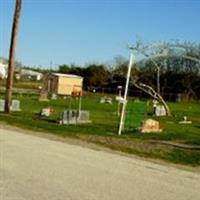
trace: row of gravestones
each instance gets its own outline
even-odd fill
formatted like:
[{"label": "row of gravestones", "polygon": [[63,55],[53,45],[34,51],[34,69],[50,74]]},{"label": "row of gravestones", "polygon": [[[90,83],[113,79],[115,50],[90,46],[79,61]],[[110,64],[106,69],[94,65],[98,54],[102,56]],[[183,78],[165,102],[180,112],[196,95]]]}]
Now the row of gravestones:
[{"label": "row of gravestones", "polygon": [[100,98],[100,102],[101,104],[106,103],[112,104],[112,98],[104,96],[105,97],[102,97]]},{"label": "row of gravestones", "polygon": [[85,111],[71,110],[66,110],[60,113],[60,118],[59,123],[62,124],[73,124],[86,123],[90,123],[89,111]]},{"label": "row of gravestones", "polygon": [[[85,111],[81,110],[83,111],[73,110],[65,110],[61,112],[59,116],[59,123],[62,124],[75,124],[86,123],[90,123],[89,111]],[[40,112],[40,116],[49,117],[53,111],[54,110],[50,107],[46,108],[43,108]]]},{"label": "row of gravestones", "polygon": [[[20,106],[20,101],[18,100],[12,100],[11,107],[11,111],[21,111]],[[3,111],[5,110],[5,100],[4,99],[0,99],[0,111],[4,112]]]}]

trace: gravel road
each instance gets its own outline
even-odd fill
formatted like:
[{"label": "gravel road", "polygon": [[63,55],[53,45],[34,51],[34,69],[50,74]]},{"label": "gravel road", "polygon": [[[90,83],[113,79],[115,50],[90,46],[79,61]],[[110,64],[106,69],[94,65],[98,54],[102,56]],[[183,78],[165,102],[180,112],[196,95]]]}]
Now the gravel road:
[{"label": "gravel road", "polygon": [[51,140],[22,133],[12,130],[0,129],[0,199],[3,200],[200,200],[200,174],[168,166],[153,163],[136,158],[128,157],[107,152],[94,150],[76,145]]}]

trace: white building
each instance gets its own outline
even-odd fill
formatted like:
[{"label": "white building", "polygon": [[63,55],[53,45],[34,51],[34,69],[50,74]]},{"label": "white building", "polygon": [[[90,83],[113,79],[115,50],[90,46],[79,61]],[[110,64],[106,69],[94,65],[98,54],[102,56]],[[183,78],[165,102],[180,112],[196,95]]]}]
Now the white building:
[{"label": "white building", "polygon": [[19,75],[21,80],[33,80],[40,81],[42,79],[43,75],[42,73],[31,70],[26,69],[22,69],[21,71],[20,69],[20,73]]},{"label": "white building", "polygon": [[5,79],[7,76],[7,64],[4,64],[0,62],[0,77],[1,79]]}]

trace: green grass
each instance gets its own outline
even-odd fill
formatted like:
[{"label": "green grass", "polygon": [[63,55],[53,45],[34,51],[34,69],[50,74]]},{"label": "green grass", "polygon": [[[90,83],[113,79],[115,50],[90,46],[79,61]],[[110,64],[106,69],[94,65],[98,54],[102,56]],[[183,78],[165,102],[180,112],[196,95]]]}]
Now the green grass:
[{"label": "green grass", "polygon": [[147,103],[143,101],[143,102],[138,101],[134,102],[135,101],[129,101],[127,105],[126,112],[125,124],[125,128],[129,129],[133,128],[132,129],[142,126],[141,125],[146,116],[147,110]]},{"label": "green grass", "polygon": [[[78,109],[78,100],[74,99],[70,103],[70,99],[65,99],[51,100],[47,102],[38,102],[38,96],[20,95],[13,97],[20,100],[22,112],[13,112],[8,115],[0,112],[0,120],[12,125],[27,129],[51,133],[65,137],[74,137],[106,146],[113,149],[135,154],[142,156],[163,159],[171,162],[196,166],[200,166],[200,151],[178,149],[173,147],[151,144],[148,140],[165,140],[188,144],[193,144],[200,145],[200,104],[195,102],[191,103],[168,103],[174,116],[157,118],[160,122],[163,132],[159,133],[155,133],[141,134],[138,130],[127,129],[120,138],[117,134],[119,120],[117,116],[117,112],[118,106],[117,102],[110,104],[99,104],[100,95],[90,94],[91,95],[84,96],[82,102],[82,109],[90,111],[91,124],[73,125],[59,125],[58,122],[59,112],[65,109],[68,109],[70,105],[72,109]],[[146,102],[134,102],[130,99],[128,107],[132,106],[129,113],[129,125],[131,121],[138,125],[146,118],[150,118],[153,116],[148,116],[145,111],[144,108],[149,112],[151,108],[145,108]],[[49,106],[53,108],[54,112],[50,118],[38,116],[41,109]],[[178,123],[185,115],[193,122],[192,124],[184,125]]]},{"label": "green grass", "polygon": [[[93,97],[91,102],[90,97],[85,97],[82,102],[84,110],[90,110],[90,116],[92,120],[92,124],[78,125],[74,126],[74,125],[67,126],[58,124],[59,112],[69,108],[70,99],[65,99],[53,100],[46,102],[39,102],[37,96],[31,97],[31,98],[23,96],[18,96],[17,99],[20,99],[22,112],[14,112],[8,115],[1,113],[0,116],[0,120],[9,122],[9,123],[21,126],[26,128],[30,127],[31,129],[38,130],[38,129],[46,131],[44,130],[55,132],[62,133],[66,135],[86,134],[105,135],[112,132],[116,134],[117,128],[117,117],[115,113],[115,104],[112,105],[106,104],[105,105],[99,104],[99,97]],[[42,118],[39,117],[39,113],[41,109],[49,106],[54,109],[53,115],[51,117],[47,118],[44,117]],[[74,99],[71,102],[71,109],[78,109],[78,100]]]}]

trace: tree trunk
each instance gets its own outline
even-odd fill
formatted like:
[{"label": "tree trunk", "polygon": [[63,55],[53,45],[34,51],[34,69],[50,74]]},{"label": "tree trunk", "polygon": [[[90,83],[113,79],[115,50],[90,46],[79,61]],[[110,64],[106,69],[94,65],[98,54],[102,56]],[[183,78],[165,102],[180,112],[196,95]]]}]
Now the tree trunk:
[{"label": "tree trunk", "polygon": [[167,116],[171,116],[171,112],[168,106],[160,94],[157,93],[151,86],[141,83],[137,84],[139,83],[133,82],[134,86],[148,94],[153,98],[159,101],[164,107],[166,111]]},{"label": "tree trunk", "polygon": [[9,113],[10,111],[11,102],[12,96],[12,92],[13,82],[15,63],[15,57],[16,47],[17,35],[19,23],[20,14],[21,10],[21,0],[16,0],[15,11],[13,21],[12,30],[11,39],[9,55],[8,72],[8,74],[6,86],[5,105],[5,113]]}]

